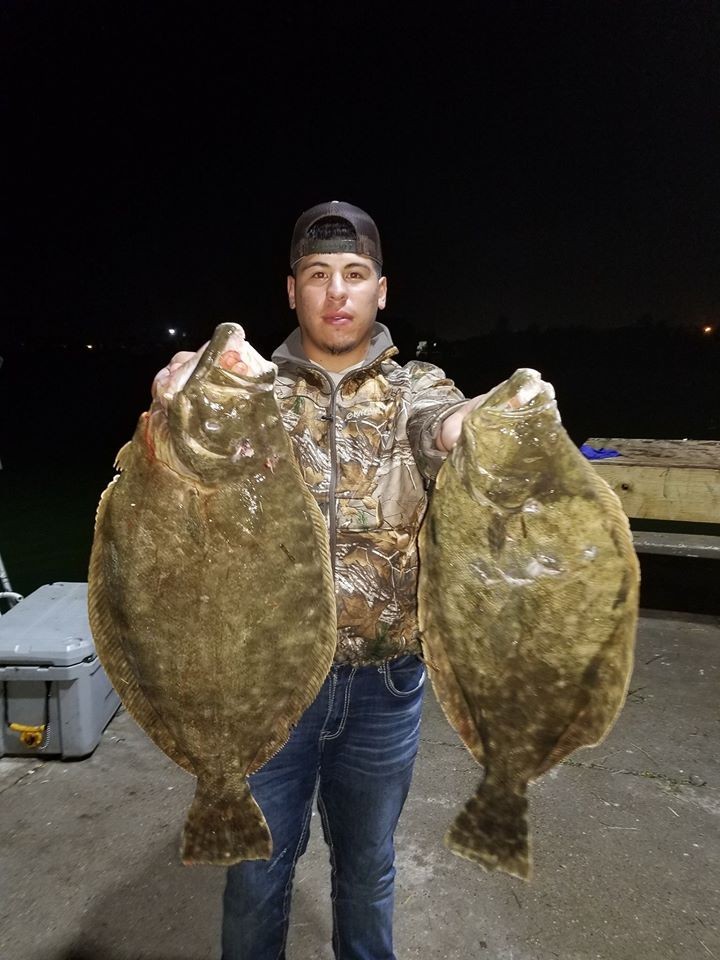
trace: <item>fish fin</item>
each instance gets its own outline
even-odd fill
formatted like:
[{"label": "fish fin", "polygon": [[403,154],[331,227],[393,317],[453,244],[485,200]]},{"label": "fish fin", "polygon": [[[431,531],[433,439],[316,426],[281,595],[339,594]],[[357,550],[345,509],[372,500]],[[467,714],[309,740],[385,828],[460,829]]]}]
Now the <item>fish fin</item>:
[{"label": "fish fin", "polygon": [[196,864],[229,865],[245,860],[268,859],[272,856],[272,840],[269,828],[261,810],[251,793],[246,780],[242,781],[234,791],[218,791],[216,783],[199,778],[193,800],[187,816],[183,834],[181,854],[182,862],[187,865]]},{"label": "fish fin", "polygon": [[532,861],[529,847],[527,815],[527,799],[524,793],[518,793],[502,787],[484,782],[458,815],[444,837],[445,846],[454,854],[478,863],[487,871],[498,870],[528,881],[532,875]]},{"label": "fish fin", "polygon": [[96,531],[98,529],[103,513],[111,494],[111,492],[119,478],[119,474],[116,474],[102,492],[99,499],[95,514],[94,526]]},{"label": "fish fin", "polygon": [[130,451],[133,441],[131,440],[122,445],[115,458],[114,464],[114,468],[123,471],[130,459]]},{"label": "fish fin", "polygon": [[[110,681],[126,709],[143,730],[162,751],[180,767],[190,773],[195,773],[192,763],[179,747],[175,739],[148,699],[130,667],[116,619],[112,614],[109,590],[105,582],[103,537],[96,537],[92,543],[88,575],[88,615],[93,639],[98,657]],[[101,528],[107,511],[115,481],[112,481],[101,496],[96,515],[96,531]]]},{"label": "fish fin", "polygon": [[634,644],[626,639],[628,635],[633,635],[636,628],[636,616],[632,610],[629,616],[620,622],[611,637],[587,666],[582,679],[583,699],[574,718],[545,759],[538,767],[532,778],[536,779],[579,748],[594,747],[603,742],[612,729],[622,710],[631,678],[634,659]]},{"label": "fish fin", "polygon": [[446,718],[463,743],[478,763],[482,763],[485,751],[481,736],[464,692],[442,642],[442,627],[435,622],[431,606],[425,598],[420,597],[420,606],[422,625],[423,653],[435,696]]}]

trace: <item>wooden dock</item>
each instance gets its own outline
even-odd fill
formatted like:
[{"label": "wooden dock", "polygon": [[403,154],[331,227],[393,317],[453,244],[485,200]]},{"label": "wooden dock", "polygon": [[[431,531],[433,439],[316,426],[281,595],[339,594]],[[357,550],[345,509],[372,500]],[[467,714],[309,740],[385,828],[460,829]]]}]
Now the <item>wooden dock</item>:
[{"label": "wooden dock", "polygon": [[593,466],[619,497],[629,519],[667,521],[679,524],[708,524],[708,532],[678,532],[634,530],[635,547],[638,551],[720,559],[720,537],[715,526],[720,524],[720,440],[672,440],[605,438],[590,438],[584,442],[593,449],[616,450],[620,456],[592,461]]}]

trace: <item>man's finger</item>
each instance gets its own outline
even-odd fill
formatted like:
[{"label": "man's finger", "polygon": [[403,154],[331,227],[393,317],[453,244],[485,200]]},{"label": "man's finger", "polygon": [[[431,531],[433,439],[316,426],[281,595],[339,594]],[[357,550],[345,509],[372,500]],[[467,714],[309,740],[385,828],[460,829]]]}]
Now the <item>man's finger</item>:
[{"label": "man's finger", "polygon": [[201,351],[180,351],[173,356],[168,365],[170,367],[181,365]]},{"label": "man's finger", "polygon": [[248,369],[246,364],[242,361],[241,356],[236,350],[227,350],[219,357],[219,364],[221,368],[240,375],[247,373]]}]

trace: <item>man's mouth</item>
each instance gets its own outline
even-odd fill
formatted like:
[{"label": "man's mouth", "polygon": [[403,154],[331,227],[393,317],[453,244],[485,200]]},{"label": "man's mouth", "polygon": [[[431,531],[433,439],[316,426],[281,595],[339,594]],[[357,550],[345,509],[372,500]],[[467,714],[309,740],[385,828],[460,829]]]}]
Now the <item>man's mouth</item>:
[{"label": "man's mouth", "polygon": [[345,326],[352,322],[352,316],[343,312],[338,312],[336,313],[323,315],[323,320],[326,324],[334,326]]}]

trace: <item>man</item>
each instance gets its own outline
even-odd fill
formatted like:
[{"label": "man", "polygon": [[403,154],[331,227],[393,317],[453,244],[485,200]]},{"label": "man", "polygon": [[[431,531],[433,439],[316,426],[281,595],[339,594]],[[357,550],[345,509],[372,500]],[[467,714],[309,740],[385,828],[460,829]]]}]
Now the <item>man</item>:
[{"label": "man", "polygon": [[[335,662],[316,700],[301,718],[286,746],[250,779],[250,787],[270,826],[274,850],[270,861],[244,861],[227,869],[222,932],[223,960],[284,960],[294,867],[307,846],[313,802],[317,801],[332,868],[333,950],[339,960],[394,960],[392,937],[395,830],[410,784],[418,743],[425,675],[416,618],[417,532],[426,508],[427,488],[458,437],[462,419],[473,406],[438,367],[414,360],[400,367],[388,328],[376,322],[377,311],[385,308],[387,293],[378,228],[367,213],[347,203],[335,201],[316,206],[299,216],[292,236],[287,293],[299,326],[272,355],[278,369],[276,395],[302,474],[327,519],[337,596],[338,638]],[[192,356],[184,353],[174,357],[173,365]]]}]

